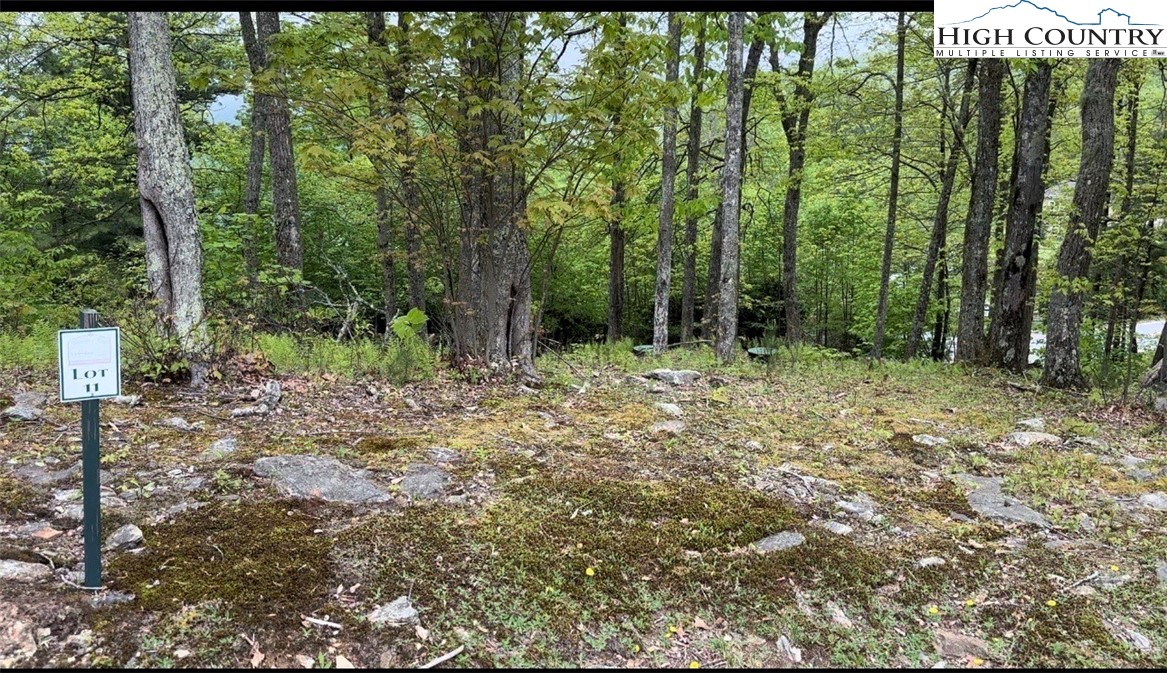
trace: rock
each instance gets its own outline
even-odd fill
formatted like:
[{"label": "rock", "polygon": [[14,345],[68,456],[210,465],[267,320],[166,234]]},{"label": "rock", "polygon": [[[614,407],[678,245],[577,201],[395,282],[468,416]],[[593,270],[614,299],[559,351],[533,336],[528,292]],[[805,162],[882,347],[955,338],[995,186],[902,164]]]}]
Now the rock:
[{"label": "rock", "polygon": [[1107,619],[1103,619],[1103,624],[1112,635],[1118,640],[1126,644],[1140,652],[1146,653],[1152,651],[1153,645],[1149,638],[1133,629],[1127,628],[1117,623]]},{"label": "rock", "polygon": [[1010,433],[1005,439],[1005,445],[1013,447],[1026,448],[1031,446],[1041,444],[1059,446],[1063,440],[1058,436],[1042,432],[1022,431]]},{"label": "rock", "polygon": [[138,405],[141,401],[141,397],[138,395],[119,395],[110,400],[112,403],[132,407]]},{"label": "rock", "polygon": [[17,392],[13,396],[13,406],[20,407],[27,407],[38,408],[43,406],[49,398],[46,394],[33,391]]},{"label": "rock", "polygon": [[744,447],[749,450],[759,452],[764,450],[763,444],[755,440],[749,440],[744,443]]},{"label": "rock", "polygon": [[131,602],[137,597],[134,594],[115,591],[104,591],[91,597],[88,602],[91,607],[95,609],[99,609],[109,607],[120,604]]},{"label": "rock", "polygon": [[828,612],[830,613],[831,621],[836,624],[845,628],[850,629],[854,628],[854,623],[839,606],[832,603],[828,603]]},{"label": "rock", "polygon": [[238,443],[236,438],[232,436],[228,436],[215,441],[205,450],[198,456],[199,460],[216,460],[224,458],[234,453],[238,450]]},{"label": "rock", "polygon": [[1025,431],[1037,433],[1043,433],[1045,430],[1045,424],[1044,419],[1037,417],[1033,418],[1025,419],[1018,422],[1017,427]]},{"label": "rock", "polygon": [[776,642],[776,646],[780,654],[790,662],[796,664],[802,662],[802,654],[800,648],[794,647],[790,639],[787,635],[782,635]]},{"label": "rock", "polygon": [[187,480],[181,484],[181,489],[188,493],[196,491],[204,487],[207,481],[205,477],[199,476],[194,476]]},{"label": "rock", "polygon": [[683,411],[681,407],[674,403],[656,402],[653,407],[667,414],[676,417],[680,417],[683,415]]},{"label": "rock", "polygon": [[841,522],[830,520],[823,524],[823,528],[833,533],[844,536],[849,535],[853,532],[853,528]]},{"label": "rock", "polygon": [[645,373],[646,378],[662,381],[674,385],[686,385],[694,382],[702,375],[698,372],[693,370],[680,370],[658,369]]},{"label": "rock", "polygon": [[437,446],[429,449],[427,454],[432,461],[440,463],[450,463],[462,461],[462,455],[458,452],[447,447]]},{"label": "rock", "polygon": [[298,654],[294,656],[297,664],[304,668],[314,668],[315,662],[312,658],[302,654]]},{"label": "rock", "polygon": [[35,529],[30,532],[31,537],[46,541],[53,540],[64,533],[46,524],[37,524]]},{"label": "rock", "polygon": [[355,669],[356,667],[348,658],[338,653],[335,658],[335,669]]},{"label": "rock", "polygon": [[1139,497],[1139,503],[1144,507],[1158,511],[1167,511],[1167,494],[1161,492],[1145,493]]},{"label": "rock", "polygon": [[252,465],[256,475],[269,478],[285,494],[299,498],[316,498],[332,502],[366,503],[387,501],[392,498],[389,494],[369,481],[362,472],[341,463],[334,458],[308,455],[261,457]]},{"label": "rock", "polygon": [[0,416],[15,421],[34,421],[39,419],[42,415],[41,410],[34,407],[13,405],[0,412]]},{"label": "rock", "polygon": [[25,581],[31,581],[51,576],[52,572],[48,565],[5,559],[1,559],[0,564],[0,580]]},{"label": "rock", "polygon": [[799,546],[805,542],[805,537],[800,533],[796,531],[783,531],[753,543],[753,547],[760,553],[765,553],[790,549]]},{"label": "rock", "polygon": [[258,404],[235,409],[231,411],[231,417],[240,417],[266,414],[275,410],[281,398],[282,394],[279,382],[275,380],[268,380],[262,389],[252,391],[252,397],[258,400]]},{"label": "rock", "polygon": [[652,434],[665,433],[676,435],[680,434],[685,428],[684,422],[676,420],[670,420],[657,423],[651,426],[649,430]]},{"label": "rock", "polygon": [[935,447],[948,444],[948,440],[946,438],[923,434],[915,435],[911,439],[916,443],[928,447]]},{"label": "rock", "polygon": [[435,466],[424,464],[413,464],[408,467],[405,474],[400,483],[400,489],[414,499],[433,499],[441,496],[452,478],[447,472]]},{"label": "rock", "polygon": [[956,479],[972,486],[976,489],[967,495],[968,505],[981,516],[1020,523],[1027,523],[1047,528],[1051,525],[1042,515],[1015,499],[1005,495],[1002,491],[1003,477],[978,477],[973,475],[959,474]]},{"label": "rock", "polygon": [[856,497],[850,500],[841,499],[835,502],[836,507],[864,521],[871,521],[875,516],[876,505],[870,497],[863,493],[859,493]]},{"label": "rock", "polygon": [[1161,587],[1167,588],[1167,560],[1158,560],[1156,567],[1156,575]]},{"label": "rock", "polygon": [[987,642],[979,638],[962,634],[944,629],[938,629],[934,635],[934,644],[939,655],[948,658],[964,659],[969,657],[988,658],[989,654],[989,647]]},{"label": "rock", "polygon": [[932,556],[920,559],[917,563],[918,567],[925,568],[944,565],[946,564],[946,560],[940,557]]},{"label": "rock", "polygon": [[173,654],[175,658],[179,660],[189,658],[192,654],[190,650],[184,649],[176,649]]},{"label": "rock", "polygon": [[190,423],[181,417],[176,416],[168,418],[163,421],[163,425],[182,431],[192,431],[197,430],[197,426]]},{"label": "rock", "polygon": [[118,529],[106,539],[104,548],[108,551],[127,549],[139,546],[143,543],[144,539],[143,533],[138,526],[131,524],[126,524]]},{"label": "rock", "polygon": [[418,612],[410,602],[408,597],[402,596],[389,603],[379,606],[367,615],[368,621],[378,626],[389,626],[393,627],[410,625],[419,623]]},{"label": "rock", "polygon": [[1098,576],[1093,579],[1091,583],[1101,589],[1108,590],[1116,588],[1129,582],[1133,579],[1132,575],[1124,573],[1113,571],[1108,568],[1098,572]]}]

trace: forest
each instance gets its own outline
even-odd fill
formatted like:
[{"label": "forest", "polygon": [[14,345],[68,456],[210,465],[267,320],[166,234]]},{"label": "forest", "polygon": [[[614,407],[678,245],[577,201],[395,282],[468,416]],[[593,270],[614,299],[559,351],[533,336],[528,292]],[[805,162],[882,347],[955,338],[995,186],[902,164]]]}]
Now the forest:
[{"label": "forest", "polygon": [[[1051,667],[1167,666],[1167,226],[1167,69],[1160,58],[970,59],[937,57],[931,12],[672,11],[58,12],[0,12],[0,667]],[[100,462],[83,468],[78,406],[58,395],[57,336],[89,308],[121,332],[121,393],[100,403]],[[105,559],[97,586],[82,558],[90,535]],[[100,525],[83,524],[83,497],[102,510]]]}]

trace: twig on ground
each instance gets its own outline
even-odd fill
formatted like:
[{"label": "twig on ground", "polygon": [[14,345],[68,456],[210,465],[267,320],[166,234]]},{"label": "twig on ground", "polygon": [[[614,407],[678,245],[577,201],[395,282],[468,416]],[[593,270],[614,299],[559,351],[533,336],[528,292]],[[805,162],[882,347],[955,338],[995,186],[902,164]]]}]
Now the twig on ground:
[{"label": "twig on ground", "polygon": [[451,659],[461,653],[465,648],[464,644],[459,646],[459,647],[418,667],[420,669],[428,669]]},{"label": "twig on ground", "polygon": [[301,615],[305,621],[315,625],[330,627],[339,630],[343,628],[341,624],[321,619],[305,616]]}]

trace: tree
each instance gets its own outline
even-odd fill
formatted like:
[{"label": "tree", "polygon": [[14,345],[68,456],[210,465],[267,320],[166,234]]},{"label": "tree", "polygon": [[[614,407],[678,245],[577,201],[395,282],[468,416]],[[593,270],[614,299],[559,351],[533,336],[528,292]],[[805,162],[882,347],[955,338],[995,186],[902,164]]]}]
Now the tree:
[{"label": "tree", "polygon": [[[977,59],[970,59],[966,68],[960,106],[952,127],[953,137],[942,165],[941,186],[934,217],[933,226],[926,258],[921,287],[904,355],[906,359],[915,358],[921,338],[932,288],[932,277],[946,244],[949,205],[954,186],[959,160],[963,147],[964,133],[970,118],[970,100],[975,78]],[[945,135],[942,126],[941,143],[942,154],[945,146]]]},{"label": "tree", "polygon": [[722,211],[723,235],[718,323],[715,348],[720,361],[727,363],[735,359],[738,313],[738,280],[740,248],[739,226],[741,185],[742,175],[740,157],[742,150],[743,77],[741,59],[741,52],[743,45],[744,12],[731,12],[728,21],[728,42],[726,63],[727,75],[727,92],[725,150],[725,165],[722,176]]},{"label": "tree", "polygon": [[[263,169],[266,141],[267,112],[271,104],[269,97],[254,86],[250,114],[250,147],[243,207],[245,215],[249,216],[247,224],[247,240],[244,248],[249,280],[252,287],[256,286],[259,267],[259,260],[255,230],[261,195]],[[262,43],[258,41],[250,11],[239,12],[242,38],[252,78],[261,74],[267,66],[267,57]]]},{"label": "tree", "polygon": [[149,289],[155,300],[162,332],[176,338],[183,356],[190,364],[192,386],[203,386],[208,370],[205,359],[206,335],[202,294],[202,251],[189,156],[180,119],[167,15],[159,12],[130,12],[129,17],[129,48],[135,132],[138,148],[138,181],[143,229],[146,246]]},{"label": "tree", "polygon": [[1081,387],[1085,385],[1080,366],[1079,347],[1079,332],[1091,258],[1091,249],[1106,215],[1110,179],[1114,158],[1114,98],[1120,61],[1109,59],[1092,59],[1087,68],[1081,100],[1082,149],[1069,226],[1058,255],[1056,284],[1050,299],[1046,328],[1047,338],[1046,355],[1042,379],[1044,384],[1058,388]]},{"label": "tree", "polygon": [[[378,156],[377,167],[378,178],[375,196],[375,214],[377,230],[378,257],[380,261],[382,282],[382,305],[385,318],[385,332],[387,336],[391,330],[390,324],[396,314],[396,274],[392,244],[392,229],[386,160]],[[385,45],[385,18],[383,12],[365,12],[367,36],[370,43],[383,49]],[[383,106],[378,102],[379,96],[373,93],[370,97],[370,113],[379,116],[384,114]],[[394,91],[398,84],[387,66],[381,68],[385,74],[387,85]]]},{"label": "tree", "polygon": [[[607,343],[614,343],[624,337],[625,266],[625,252],[627,235],[623,222],[627,186],[624,173],[625,153],[618,149],[614,156],[612,191],[608,224],[609,242],[609,265]],[[627,14],[622,12],[618,14],[617,37],[615,43],[616,64],[615,79],[622,82],[627,80],[627,59],[626,50]],[[612,113],[612,125],[615,133],[620,134],[623,114],[623,97],[617,97]]]},{"label": "tree", "polygon": [[700,99],[703,89],[705,49],[706,13],[699,13],[694,17],[698,24],[698,32],[694,49],[694,62],[692,74],[693,92],[688,123],[688,134],[686,154],[686,207],[689,211],[685,223],[684,240],[682,248],[683,272],[681,315],[681,342],[691,342],[694,337],[694,325],[696,278],[696,248],[698,229],[698,214],[693,206],[699,195],[699,175],[703,117]]},{"label": "tree", "polygon": [[1053,62],[1041,59],[1033,64],[1026,76],[1017,132],[1018,144],[1015,161],[1017,176],[1012,188],[1006,222],[1006,236],[1000,285],[996,288],[990,327],[987,359],[991,364],[1020,373],[1028,366],[1032,306],[1036,283],[1037,252],[1034,237],[1038,217],[1045,191],[1043,172],[1047,163],[1048,131],[1051,119],[1050,98]]},{"label": "tree", "polygon": [[[794,93],[788,101],[779,87],[775,88],[782,114],[781,123],[788,142],[788,177],[783,217],[783,291],[787,339],[793,343],[802,340],[801,315],[797,297],[797,249],[798,219],[806,154],[805,149],[810,112],[815,96],[811,84],[816,58],[818,34],[832,16],[832,12],[809,12],[804,15],[802,47],[794,80]],[[782,73],[779,57],[772,43],[770,55],[772,70]]]},{"label": "tree", "polygon": [[973,174],[969,208],[964,235],[959,320],[955,360],[961,362],[977,362],[981,357],[984,346],[984,309],[988,268],[988,253],[999,168],[1000,137],[1002,122],[1002,86],[1007,64],[1003,59],[983,59],[980,67],[978,87],[979,108],[976,161]]},{"label": "tree", "polygon": [[678,81],[681,40],[681,19],[677,13],[668,13],[669,49],[666,70],[666,80],[668,102],[665,108],[665,120],[663,134],[661,202],[658,233],[657,264],[654,310],[653,339],[654,352],[659,355],[668,347],[668,315],[672,269],[673,218],[674,212],[674,190],[677,168],[676,161],[677,107],[673,97],[672,85]]},{"label": "tree", "polygon": [[896,74],[894,84],[894,127],[892,139],[891,162],[889,181],[887,222],[881,266],[880,285],[875,332],[871,357],[877,360],[881,359],[885,332],[888,304],[890,273],[896,226],[900,177],[901,149],[903,130],[904,85],[904,61],[907,24],[905,18],[905,13],[901,11],[897,15],[896,48]]},{"label": "tree", "polygon": [[[272,95],[268,100],[268,108],[265,120],[272,171],[276,247],[280,265],[302,272],[303,266],[299,204],[289,108],[286,95]],[[262,44],[266,54],[270,54],[273,39],[280,31],[278,12],[257,12],[258,42]]]}]

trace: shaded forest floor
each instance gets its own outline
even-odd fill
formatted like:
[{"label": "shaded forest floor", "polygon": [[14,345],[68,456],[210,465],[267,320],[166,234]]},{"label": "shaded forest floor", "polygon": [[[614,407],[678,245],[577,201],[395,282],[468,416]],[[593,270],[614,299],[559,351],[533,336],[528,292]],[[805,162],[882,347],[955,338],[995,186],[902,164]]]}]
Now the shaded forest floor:
[{"label": "shaded forest floor", "polygon": [[[143,399],[135,406],[102,403],[105,535],[128,523],[141,527],[141,545],[105,554],[107,592],[94,601],[76,587],[83,546],[76,514],[80,487],[78,406],[46,403],[40,420],[0,422],[0,561],[52,566],[32,579],[0,579],[0,661],[20,666],[416,666],[462,647],[444,666],[1074,666],[1167,666],[1167,506],[1167,438],[1163,415],[1111,406],[1080,396],[1023,390],[1003,375],[927,365],[881,365],[815,357],[718,369],[700,353],[642,360],[591,354],[541,360],[542,387],[469,383],[440,370],[437,380],[402,387],[330,377],[281,375],[282,399],[271,414],[234,417],[266,376],[245,370],[196,397],[175,388],[129,388]],[[252,467],[262,456],[331,456],[385,497],[358,504],[294,498]],[[55,377],[13,372],[0,398],[33,389],[56,399]],[[377,626],[374,610],[404,595],[419,623]],[[702,372],[693,383],[671,383],[642,376],[660,366]],[[1012,436],[1019,421],[1037,418],[1052,437]],[[985,516],[986,502],[1007,514]]]}]

